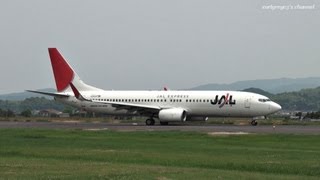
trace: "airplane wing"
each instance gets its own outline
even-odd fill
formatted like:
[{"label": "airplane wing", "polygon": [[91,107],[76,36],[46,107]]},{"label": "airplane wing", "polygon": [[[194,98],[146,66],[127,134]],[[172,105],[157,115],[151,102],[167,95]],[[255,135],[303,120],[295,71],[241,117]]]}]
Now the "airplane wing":
[{"label": "airplane wing", "polygon": [[107,104],[112,106],[120,110],[123,109],[125,109],[129,111],[136,111],[140,113],[141,114],[149,115],[150,114],[156,114],[163,108],[161,108],[158,106],[143,105],[139,104],[123,103],[116,102],[98,101],[93,101],[91,102],[102,104]]},{"label": "airplane wing", "polygon": [[80,92],[77,89],[71,82],[70,85],[70,86],[76,98],[81,101],[87,101],[101,104],[105,104],[110,105],[116,108],[121,109],[125,109],[131,111],[137,111],[141,114],[153,114],[158,112],[162,109],[158,106],[154,106],[137,104],[121,102],[100,101],[94,100],[89,100],[82,96]]},{"label": "airplane wing", "polygon": [[30,92],[40,94],[51,96],[56,97],[66,97],[64,98],[71,97],[69,95],[57,93],[44,92],[40,91],[28,90],[25,91]]}]

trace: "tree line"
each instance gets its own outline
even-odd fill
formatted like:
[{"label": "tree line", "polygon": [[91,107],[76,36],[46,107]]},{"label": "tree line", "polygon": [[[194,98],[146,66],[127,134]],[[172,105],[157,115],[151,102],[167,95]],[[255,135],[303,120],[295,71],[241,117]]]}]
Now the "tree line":
[{"label": "tree line", "polygon": [[294,92],[287,92],[276,94],[272,94],[263,90],[255,88],[250,88],[243,91],[247,91],[257,93],[264,95],[268,97],[272,100],[280,104],[281,105],[283,110],[294,111],[320,111],[320,87],[316,88],[306,89],[304,89]]},{"label": "tree line", "polygon": [[[33,97],[31,98],[26,98],[25,100],[21,101],[16,101],[0,100],[0,108],[2,113],[6,114],[13,112],[13,114],[19,114],[23,112],[26,113],[25,111],[39,110],[48,109],[55,109],[61,111],[63,111],[67,106],[64,105],[56,101],[47,99],[43,97]],[[1,113],[0,116],[4,117],[3,116]]]},{"label": "tree line", "polygon": [[[320,87],[316,88],[310,89],[305,89],[295,92],[288,92],[276,94],[272,94],[263,90],[255,88],[250,88],[243,91],[245,91],[258,93],[264,95],[268,97],[272,100],[280,104],[283,110],[292,111],[297,111],[314,112],[314,114],[309,113],[311,114],[307,116],[317,116],[316,112],[320,112]],[[28,116],[32,110],[54,109],[60,111],[69,113],[72,112],[73,108],[53,100],[42,97],[33,97],[31,98],[27,98],[22,101],[16,101],[0,100],[0,116],[4,117],[4,116],[8,117],[17,114],[21,114],[25,116]]]}]

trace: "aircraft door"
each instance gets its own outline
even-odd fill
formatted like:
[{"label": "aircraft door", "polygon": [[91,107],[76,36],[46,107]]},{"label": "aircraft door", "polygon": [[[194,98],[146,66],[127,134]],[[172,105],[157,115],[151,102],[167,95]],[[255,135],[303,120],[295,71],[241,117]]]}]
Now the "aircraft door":
[{"label": "aircraft door", "polygon": [[244,107],[249,109],[251,106],[251,98],[250,97],[246,97],[244,103]]}]

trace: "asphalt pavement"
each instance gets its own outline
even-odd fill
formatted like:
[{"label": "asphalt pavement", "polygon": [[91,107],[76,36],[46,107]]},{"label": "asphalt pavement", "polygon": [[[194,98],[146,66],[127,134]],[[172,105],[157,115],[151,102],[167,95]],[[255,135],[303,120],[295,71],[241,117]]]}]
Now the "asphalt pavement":
[{"label": "asphalt pavement", "polygon": [[0,124],[0,129],[7,128],[37,128],[60,129],[76,129],[96,131],[99,130],[129,131],[193,131],[197,132],[220,133],[236,133],[243,132],[241,133],[269,134],[273,133],[294,134],[320,134],[320,126],[315,126],[307,125],[303,126],[297,125],[279,125],[275,126],[271,125],[260,125],[256,126],[244,125],[199,125],[181,124],[161,126],[162,125],[147,126],[143,124],[130,123],[124,124],[114,124],[99,122],[100,123],[80,122],[23,122],[1,121]]}]

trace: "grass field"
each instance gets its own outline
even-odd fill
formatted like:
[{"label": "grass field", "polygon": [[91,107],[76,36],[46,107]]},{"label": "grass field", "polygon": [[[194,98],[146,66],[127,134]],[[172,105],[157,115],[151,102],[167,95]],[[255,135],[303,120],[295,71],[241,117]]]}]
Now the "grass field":
[{"label": "grass field", "polygon": [[185,132],[123,132],[101,131],[65,130],[17,129],[0,129],[0,179],[157,179],[161,180],[170,179],[320,179],[320,136],[312,135],[253,135],[213,136],[201,133]]}]

